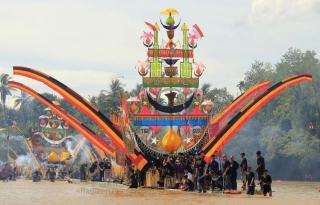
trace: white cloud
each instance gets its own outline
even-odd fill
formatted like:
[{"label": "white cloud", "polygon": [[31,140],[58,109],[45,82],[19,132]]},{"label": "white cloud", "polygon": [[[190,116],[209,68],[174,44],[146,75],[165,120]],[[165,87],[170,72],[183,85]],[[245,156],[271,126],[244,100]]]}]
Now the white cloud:
[{"label": "white cloud", "polygon": [[250,19],[254,22],[268,22],[272,23],[284,19],[293,19],[291,20],[304,19],[305,15],[313,14],[320,11],[320,0],[252,0],[251,7],[250,15]]},{"label": "white cloud", "polygon": [[[147,28],[144,23],[145,20],[152,22],[159,20],[159,10],[170,6],[178,9],[183,20],[190,25],[197,23],[202,29],[205,35],[195,52],[196,59],[204,63],[207,68],[200,82],[210,82],[213,87],[226,87],[233,93],[237,93],[236,83],[242,79],[245,72],[256,59],[268,61],[276,63],[284,52],[290,47],[297,47],[303,49],[314,49],[319,52],[320,44],[318,18],[310,18],[319,11],[318,0],[303,1],[299,0],[285,0],[281,1],[271,0],[245,0],[217,1],[207,0],[199,2],[188,0],[180,1],[164,0],[160,1],[140,0],[136,1],[98,0],[89,1],[81,0],[74,1],[68,0],[63,1],[39,0],[20,1],[16,0],[1,1],[0,12],[0,72],[11,73],[12,65],[22,65],[39,69],[53,76],[71,87],[83,95],[96,94],[102,89],[106,89],[111,79],[117,76],[123,76],[122,81],[127,84],[128,90],[141,81],[134,67],[138,60],[143,60],[146,56],[146,51],[139,38],[142,31]],[[51,91],[43,86],[20,77],[19,81],[25,82],[37,90],[42,91]],[[296,25],[297,19],[300,23]]]}]

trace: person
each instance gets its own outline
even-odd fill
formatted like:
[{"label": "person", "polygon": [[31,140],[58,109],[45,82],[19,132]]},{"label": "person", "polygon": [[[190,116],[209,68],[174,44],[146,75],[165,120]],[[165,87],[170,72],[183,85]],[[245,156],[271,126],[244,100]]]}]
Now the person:
[{"label": "person", "polygon": [[33,182],[37,182],[41,181],[42,175],[42,174],[39,170],[35,170],[32,175]]},{"label": "person", "polygon": [[246,173],[246,177],[247,181],[246,180],[247,186],[247,194],[250,195],[254,195],[255,187],[255,178],[254,171],[253,173],[251,167],[247,167]]},{"label": "person", "polygon": [[111,182],[111,171],[112,165],[109,159],[107,158],[105,158],[104,161],[105,170],[104,175],[104,179],[109,182],[110,180]]},{"label": "person", "polygon": [[175,169],[174,165],[173,158],[172,156],[168,156],[167,159],[165,159],[163,163],[163,167],[165,171],[164,186],[164,188],[168,188],[170,189],[175,188],[175,178],[174,180]]},{"label": "person", "polygon": [[237,189],[237,171],[239,167],[238,161],[237,163],[234,159],[234,157],[232,154],[230,157],[230,178],[231,186],[231,190],[236,191]]},{"label": "person", "polygon": [[179,184],[179,189],[183,190],[184,191],[189,191],[188,181],[187,177],[184,176],[181,181],[180,186]]},{"label": "person", "polygon": [[87,164],[85,163],[83,164],[81,164],[80,169],[80,180],[82,181],[86,181],[87,180],[86,171]]},{"label": "person", "polygon": [[206,177],[207,168],[206,163],[204,159],[204,152],[202,152],[196,157],[195,162],[195,173],[197,181],[199,186],[197,187],[199,192],[206,192],[206,184],[207,175]]},{"label": "person", "polygon": [[246,186],[247,180],[246,175],[247,177],[247,170],[248,166],[246,156],[245,158],[245,153],[241,153],[240,156],[241,156],[240,169],[242,184],[242,189],[245,190],[246,190]]},{"label": "person", "polygon": [[178,157],[175,162],[175,173],[176,183],[176,187],[179,187],[180,182],[181,184],[182,179],[184,176],[184,170],[185,168],[183,163],[181,162],[179,157]]},{"label": "person", "polygon": [[98,162],[97,161],[93,161],[95,162],[90,166],[89,171],[90,171],[91,179],[92,181],[96,181],[96,173],[98,166]]},{"label": "person", "polygon": [[268,172],[268,170],[264,170],[263,175],[261,177],[261,182],[260,182],[262,189],[264,197],[265,196],[266,196],[268,192],[270,197],[272,196],[272,190],[271,186],[272,182],[272,179]]},{"label": "person", "polygon": [[133,167],[131,171],[130,178],[130,184],[129,188],[138,188],[138,178],[135,168]]},{"label": "person", "polygon": [[185,178],[187,183],[188,189],[187,191],[192,191],[194,190],[194,186],[193,177],[192,173],[186,168],[184,171],[185,174],[184,177]]},{"label": "person", "polygon": [[210,162],[208,167],[209,171],[213,171],[217,176],[219,172],[219,165],[216,159],[216,155],[214,155],[216,154],[212,155],[212,158]]},{"label": "person", "polygon": [[257,151],[256,153],[257,161],[257,166],[256,171],[258,175],[258,180],[260,181],[262,176],[265,169],[265,163],[264,159],[261,154],[261,151]]},{"label": "person", "polygon": [[54,182],[56,178],[56,170],[54,168],[50,168],[50,170],[48,174],[48,175],[50,182]]},{"label": "person", "polygon": [[222,175],[223,177],[224,185],[224,189],[227,190],[231,190],[231,179],[230,177],[231,173],[230,162],[227,157],[228,156],[224,155],[223,156],[222,158],[224,163],[223,164],[223,170],[224,170]]},{"label": "person", "polygon": [[101,182],[105,181],[104,175],[105,169],[105,164],[103,160],[99,161],[99,162],[97,167],[99,171],[99,181]]},{"label": "person", "polygon": [[213,192],[215,188],[219,188],[221,191],[223,187],[222,187],[220,182],[219,184],[221,177],[221,173],[219,168],[219,164],[217,160],[216,159],[216,154],[212,155],[212,159],[208,167],[209,171],[211,174],[212,175],[211,180],[211,189]]}]

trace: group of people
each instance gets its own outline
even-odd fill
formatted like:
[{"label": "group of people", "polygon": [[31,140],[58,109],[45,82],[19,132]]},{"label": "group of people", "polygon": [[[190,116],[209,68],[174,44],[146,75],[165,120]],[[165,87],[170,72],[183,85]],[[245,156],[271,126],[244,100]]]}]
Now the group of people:
[{"label": "group of people", "polygon": [[0,180],[7,181],[11,180],[15,180],[17,176],[18,172],[17,174],[17,166],[13,164],[9,163],[4,163],[6,164],[0,165]]},{"label": "group of people", "polygon": [[[89,178],[93,181],[99,181],[103,182],[104,181],[110,181],[111,179],[111,171],[112,165],[109,159],[108,158],[104,158],[104,159],[99,161],[95,161],[90,165],[89,170]],[[87,166],[86,164],[82,164],[80,168],[80,178],[83,182],[84,181],[88,179],[87,170]]]},{"label": "group of people", "polygon": [[[254,194],[255,190],[255,174],[249,166],[244,152],[240,154],[241,160],[240,164],[236,161],[234,156],[229,157],[226,155],[219,156],[218,154],[213,155],[209,163],[205,161],[203,152],[196,155],[186,154],[181,153],[174,157],[166,154],[163,158],[157,157],[153,162],[153,166],[150,170],[156,170],[159,174],[158,187],[162,187],[168,189],[181,189],[187,191],[193,191],[195,190],[206,193],[209,188],[213,191],[219,190],[221,191],[234,193],[238,191],[237,183],[239,169],[243,184],[242,185],[242,189],[247,191],[247,194]],[[271,185],[272,181],[271,177],[265,167],[265,163],[260,151],[256,151],[257,159],[257,164],[256,171],[261,189],[264,195],[268,194],[272,195]],[[136,170],[132,168],[130,177],[131,183],[131,188],[135,188],[139,186],[143,186],[145,177],[143,173],[140,173]]]}]

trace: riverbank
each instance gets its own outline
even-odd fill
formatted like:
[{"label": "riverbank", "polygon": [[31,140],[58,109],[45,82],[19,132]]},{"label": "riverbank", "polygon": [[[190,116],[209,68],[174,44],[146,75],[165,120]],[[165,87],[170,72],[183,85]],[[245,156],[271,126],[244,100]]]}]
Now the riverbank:
[{"label": "riverbank", "polygon": [[16,180],[18,181],[0,182],[0,201],[2,205],[17,205],[21,204],[26,205],[58,205],[62,204],[69,205],[94,205],[105,204],[103,205],[114,204],[143,205],[150,204],[155,205],[172,204],[176,205],[197,204],[231,205],[235,204],[240,205],[249,205],[253,204],[266,205],[286,204],[295,205],[320,205],[320,182],[296,182],[280,181],[274,182],[273,187],[274,193],[272,198],[257,195],[253,196],[247,196],[246,194],[236,195],[227,195],[220,193],[211,193],[201,194],[194,192],[184,192],[176,190],[158,190],[139,188],[141,189],[129,189],[125,186],[120,184],[91,182],[86,182],[82,183],[78,182],[71,184],[61,181],[54,182],[42,181],[37,183],[27,180]]}]

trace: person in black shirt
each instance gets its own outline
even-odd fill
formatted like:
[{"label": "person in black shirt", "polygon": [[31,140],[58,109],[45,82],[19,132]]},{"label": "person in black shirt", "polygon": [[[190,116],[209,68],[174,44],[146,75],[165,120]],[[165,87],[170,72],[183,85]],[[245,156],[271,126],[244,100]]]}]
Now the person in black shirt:
[{"label": "person in black shirt", "polygon": [[264,196],[266,196],[268,192],[269,194],[270,198],[272,195],[272,188],[271,190],[272,179],[270,175],[268,174],[268,170],[264,170],[263,175],[262,174],[260,185],[261,185]]},{"label": "person in black shirt", "polygon": [[134,166],[131,171],[130,178],[130,184],[129,188],[138,188],[138,177],[136,172],[134,168]]},{"label": "person in black shirt", "polygon": [[204,154],[202,151],[196,158],[195,165],[196,173],[196,177],[199,185],[198,190],[200,192],[206,192],[206,183],[208,178],[207,175],[207,168],[206,163],[204,159]]},{"label": "person in black shirt", "polygon": [[219,188],[221,190],[223,189],[222,184],[222,180],[221,173],[219,168],[219,164],[216,159],[216,154],[212,155],[212,159],[208,167],[209,172],[211,175],[211,188],[213,192],[216,189],[214,188]]},{"label": "person in black shirt", "polygon": [[241,153],[240,156],[241,156],[240,169],[241,177],[243,185],[242,184],[242,189],[245,190],[246,188],[247,179],[246,178],[248,165],[247,164],[247,160],[245,156],[245,153]]},{"label": "person in black shirt", "polygon": [[92,182],[93,181],[96,181],[96,171],[98,166],[98,162],[96,160],[90,167],[89,169],[91,177]]},{"label": "person in black shirt", "polygon": [[231,166],[229,161],[226,155],[223,155],[223,173],[224,187],[225,190],[230,190],[231,188],[231,169],[230,165]]},{"label": "person in black shirt", "polygon": [[212,155],[212,159],[209,165],[209,168],[208,166],[209,171],[213,171],[215,175],[218,175],[219,173],[219,165],[217,161],[216,160],[216,156],[214,155]]},{"label": "person in black shirt", "polygon": [[102,182],[105,180],[104,175],[105,165],[104,161],[101,160],[98,164],[97,169],[98,167],[99,173],[99,181]]},{"label": "person in black shirt", "polygon": [[82,181],[86,181],[87,179],[86,172],[87,164],[81,164],[80,169],[80,180]]},{"label": "person in black shirt", "polygon": [[246,175],[247,183],[247,194],[250,195],[254,195],[255,187],[255,176],[253,171],[252,173],[251,167],[247,167],[247,172],[246,170],[247,177]]},{"label": "person in black shirt", "polygon": [[168,158],[164,160],[163,165],[164,170],[165,174],[164,183],[164,187],[167,188],[171,189],[175,187],[175,181],[174,177],[175,173],[175,169],[174,165],[173,158],[172,156],[168,156]]},{"label": "person in black shirt", "polygon": [[230,176],[231,188],[234,192],[235,191],[237,190],[237,171],[239,167],[239,164],[234,160],[234,156],[231,156],[230,159]]},{"label": "person in black shirt", "polygon": [[260,181],[262,176],[265,169],[265,163],[264,159],[261,155],[261,152],[259,151],[256,152],[257,160],[257,166],[256,171],[258,175],[258,180]]},{"label": "person in black shirt", "polygon": [[111,181],[111,173],[112,165],[109,159],[107,158],[105,158],[104,161],[104,180],[107,181]]}]

